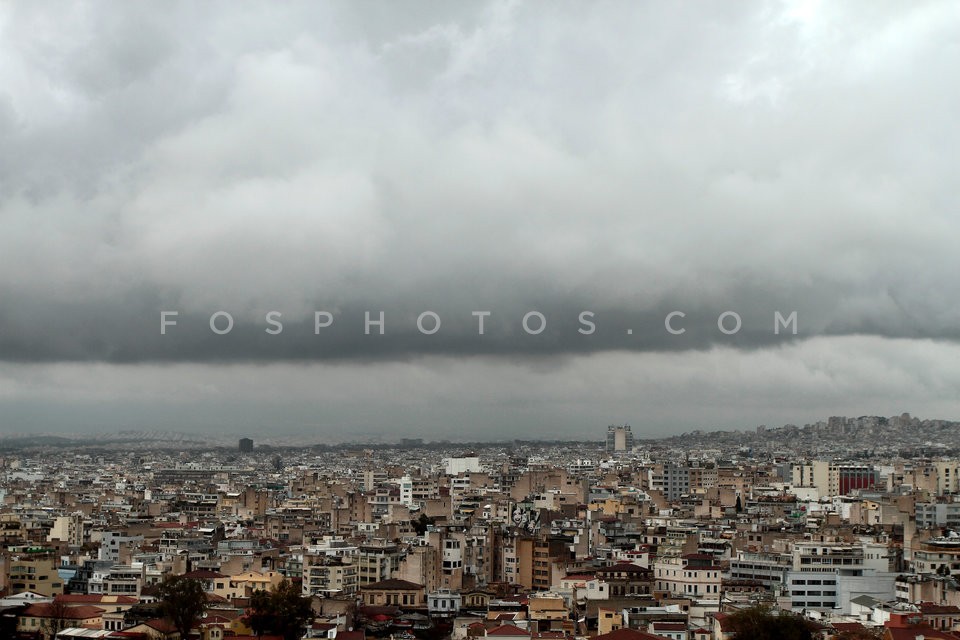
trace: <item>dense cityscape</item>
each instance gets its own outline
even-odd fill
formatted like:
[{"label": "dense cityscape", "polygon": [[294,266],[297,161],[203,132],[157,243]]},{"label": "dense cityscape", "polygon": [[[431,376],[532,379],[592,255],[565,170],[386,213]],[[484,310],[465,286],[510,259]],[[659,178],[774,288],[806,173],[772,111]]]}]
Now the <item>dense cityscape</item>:
[{"label": "dense cityscape", "polygon": [[[359,640],[366,638],[636,639],[717,640],[736,637],[736,617],[752,611],[800,619],[819,637],[941,638],[960,630],[960,483],[960,434],[957,423],[903,416],[832,418],[814,424],[734,431],[700,431],[658,440],[640,438],[630,425],[612,425],[579,442],[528,441],[455,443],[406,438],[395,443],[277,446],[242,437],[231,448],[151,435],[141,445],[50,437],[0,439],[3,508],[0,514],[0,616],[3,638],[203,638],[284,637]],[[263,594],[282,594],[303,609],[291,632],[273,619]],[[168,602],[188,611],[172,585],[195,585],[200,602],[180,628]]]}]

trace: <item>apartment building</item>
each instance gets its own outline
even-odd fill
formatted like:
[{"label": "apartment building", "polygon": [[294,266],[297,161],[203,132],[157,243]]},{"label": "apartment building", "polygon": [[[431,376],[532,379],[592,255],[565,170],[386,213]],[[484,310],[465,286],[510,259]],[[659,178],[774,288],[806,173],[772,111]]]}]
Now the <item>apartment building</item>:
[{"label": "apartment building", "polygon": [[353,559],[321,554],[307,553],[303,555],[302,580],[302,589],[303,595],[329,597],[339,595],[351,595],[356,593],[359,585],[358,568]]},{"label": "apartment building", "polygon": [[679,556],[658,559],[654,566],[655,590],[675,596],[713,600],[719,600],[721,591],[722,573],[720,566],[714,564],[713,556],[706,554],[687,554]]}]

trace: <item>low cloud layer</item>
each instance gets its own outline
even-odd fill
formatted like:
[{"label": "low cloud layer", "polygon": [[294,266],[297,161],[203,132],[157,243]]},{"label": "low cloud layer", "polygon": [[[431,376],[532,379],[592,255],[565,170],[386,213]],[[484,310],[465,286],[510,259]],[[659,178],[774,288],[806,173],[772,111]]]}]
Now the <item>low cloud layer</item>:
[{"label": "low cloud layer", "polygon": [[677,353],[603,353],[547,359],[459,358],[425,357],[410,362],[348,363],[193,364],[141,365],[135,368],[99,363],[0,365],[0,395],[7,432],[62,431],[113,431],[124,428],[254,434],[259,442],[294,433],[321,442],[379,438],[389,441],[405,436],[467,440],[527,438],[602,439],[606,424],[629,422],[640,437],[658,436],[696,428],[751,429],[758,425],[806,424],[831,415],[898,415],[906,410],[922,417],[956,417],[960,399],[960,345],[865,337],[819,338],[772,349],[744,351],[727,348]]}]

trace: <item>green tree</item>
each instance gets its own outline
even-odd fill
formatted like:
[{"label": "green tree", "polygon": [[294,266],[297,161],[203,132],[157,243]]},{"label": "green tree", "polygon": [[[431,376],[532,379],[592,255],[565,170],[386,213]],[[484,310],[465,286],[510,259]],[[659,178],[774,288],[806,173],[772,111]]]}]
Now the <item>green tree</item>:
[{"label": "green tree", "polygon": [[421,513],[418,518],[411,522],[412,526],[417,534],[421,536],[426,532],[427,528],[435,522],[435,519],[428,517],[425,513]]},{"label": "green tree", "polygon": [[787,613],[773,614],[767,606],[757,606],[738,611],[730,616],[729,621],[734,634],[733,638],[740,640],[813,640],[815,627],[812,623],[800,617]]},{"label": "green tree", "polygon": [[284,579],[270,591],[257,591],[252,594],[249,611],[247,617],[247,622],[258,638],[266,633],[280,635],[286,640],[297,640],[303,636],[309,623],[314,617],[310,598],[302,596],[298,588],[288,580]]},{"label": "green tree", "polygon": [[167,576],[158,587],[159,610],[162,615],[170,621],[183,638],[186,638],[194,624],[201,618],[208,604],[202,581],[181,576]]}]

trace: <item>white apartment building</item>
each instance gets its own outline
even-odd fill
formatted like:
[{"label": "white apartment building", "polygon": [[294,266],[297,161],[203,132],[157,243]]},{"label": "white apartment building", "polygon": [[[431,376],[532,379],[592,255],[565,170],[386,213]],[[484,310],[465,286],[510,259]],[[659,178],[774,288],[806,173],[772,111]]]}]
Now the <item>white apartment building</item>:
[{"label": "white apartment building", "polygon": [[814,542],[801,542],[793,544],[790,555],[791,567],[785,576],[786,598],[790,598],[788,607],[794,610],[824,610],[843,609],[847,614],[852,599],[864,594],[883,600],[892,600],[895,596],[895,584],[896,573],[892,572],[890,555],[885,544],[863,541],[854,543]]},{"label": "white apartment building", "polygon": [[669,593],[676,596],[714,600],[719,600],[721,590],[722,572],[719,566],[713,564],[713,557],[707,554],[687,554],[682,556],[662,558],[655,563],[654,572],[656,591]]},{"label": "white apartment building", "polygon": [[478,473],[482,471],[479,457],[475,456],[467,456],[463,457],[455,457],[444,459],[444,463],[446,471],[446,475],[455,476],[470,473]]}]

